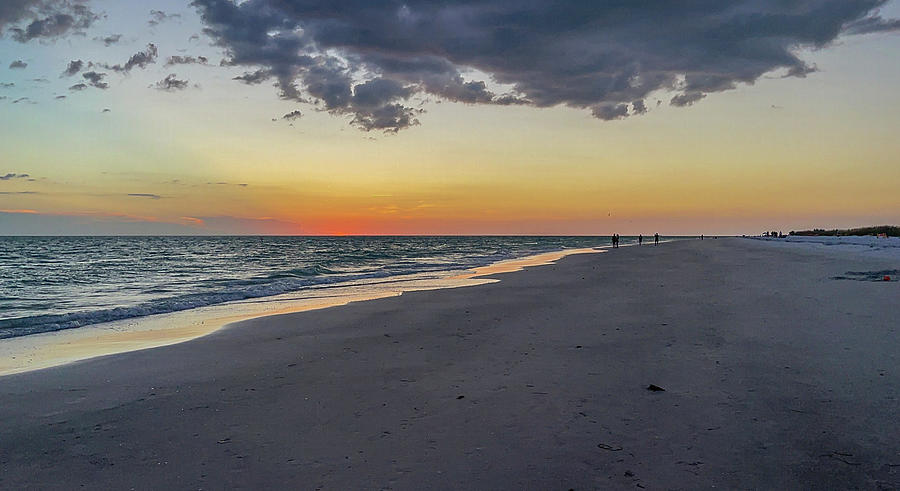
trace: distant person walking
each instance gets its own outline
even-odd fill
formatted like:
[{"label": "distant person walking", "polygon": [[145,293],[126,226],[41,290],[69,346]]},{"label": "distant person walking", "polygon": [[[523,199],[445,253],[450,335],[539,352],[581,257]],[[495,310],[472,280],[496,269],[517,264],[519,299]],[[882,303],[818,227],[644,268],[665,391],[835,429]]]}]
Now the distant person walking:
[{"label": "distant person walking", "polygon": [[643,238],[641,234],[639,234],[638,243],[639,241],[639,246],[643,244],[642,243]]},{"label": "distant person walking", "polygon": [[613,248],[618,248],[619,241],[619,237],[618,234],[613,234],[611,239]]},{"label": "distant person walking", "polygon": [[659,234],[657,233],[656,232],[654,236],[655,244],[656,245],[660,244],[659,243]]}]

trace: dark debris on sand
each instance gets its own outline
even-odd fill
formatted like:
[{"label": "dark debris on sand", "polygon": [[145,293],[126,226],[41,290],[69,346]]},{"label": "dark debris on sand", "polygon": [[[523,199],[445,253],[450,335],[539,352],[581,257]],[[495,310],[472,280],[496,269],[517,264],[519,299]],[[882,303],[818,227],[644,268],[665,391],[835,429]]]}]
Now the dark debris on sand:
[{"label": "dark debris on sand", "polygon": [[838,280],[869,281],[882,282],[886,276],[892,278],[900,276],[900,270],[896,269],[891,270],[871,271],[858,271],[860,272],[849,271],[840,276],[835,276],[831,279]]}]

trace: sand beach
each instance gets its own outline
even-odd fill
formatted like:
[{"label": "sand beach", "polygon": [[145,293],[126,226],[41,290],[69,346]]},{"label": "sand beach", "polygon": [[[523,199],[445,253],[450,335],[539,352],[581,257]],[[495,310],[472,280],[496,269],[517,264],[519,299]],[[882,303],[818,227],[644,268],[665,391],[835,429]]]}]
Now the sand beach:
[{"label": "sand beach", "polygon": [[896,424],[900,391],[900,284],[847,273],[874,273],[899,269],[896,254],[871,255],[851,250],[824,252],[801,244],[777,245],[745,238],[682,241],[565,257],[554,264],[487,276],[501,281],[468,287],[415,292],[331,308],[248,319],[194,340],[0,377],[0,488],[185,489],[291,487],[302,489],[851,489],[890,489],[900,486],[900,431]]}]

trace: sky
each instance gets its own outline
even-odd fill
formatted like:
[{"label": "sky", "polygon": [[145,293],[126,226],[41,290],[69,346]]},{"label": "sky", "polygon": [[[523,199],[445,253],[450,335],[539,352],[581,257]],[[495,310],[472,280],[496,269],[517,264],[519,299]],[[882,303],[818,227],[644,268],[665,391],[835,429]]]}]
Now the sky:
[{"label": "sky", "polygon": [[895,0],[697,0],[692,2],[535,0],[387,1],[356,0],[3,0],[0,4],[0,235],[179,234],[608,234],[723,235],[900,223],[900,62],[900,4]]}]

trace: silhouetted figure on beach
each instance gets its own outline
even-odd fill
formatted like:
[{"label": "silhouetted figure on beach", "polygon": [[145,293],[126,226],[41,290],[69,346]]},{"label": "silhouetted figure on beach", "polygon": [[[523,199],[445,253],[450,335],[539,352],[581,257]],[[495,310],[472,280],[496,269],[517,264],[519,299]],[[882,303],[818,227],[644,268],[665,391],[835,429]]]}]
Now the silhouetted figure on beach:
[{"label": "silhouetted figure on beach", "polygon": [[619,242],[619,235],[617,234],[613,234],[612,238],[612,242],[613,248],[618,248]]},{"label": "silhouetted figure on beach", "polygon": [[702,234],[701,233],[700,240],[704,240],[704,235]]},{"label": "silhouetted figure on beach", "polygon": [[659,241],[659,235],[657,232],[654,236],[655,245],[658,245]]},{"label": "silhouetted figure on beach", "polygon": [[639,246],[643,244],[642,243],[643,238],[641,234],[639,234],[638,243],[639,241]]}]

